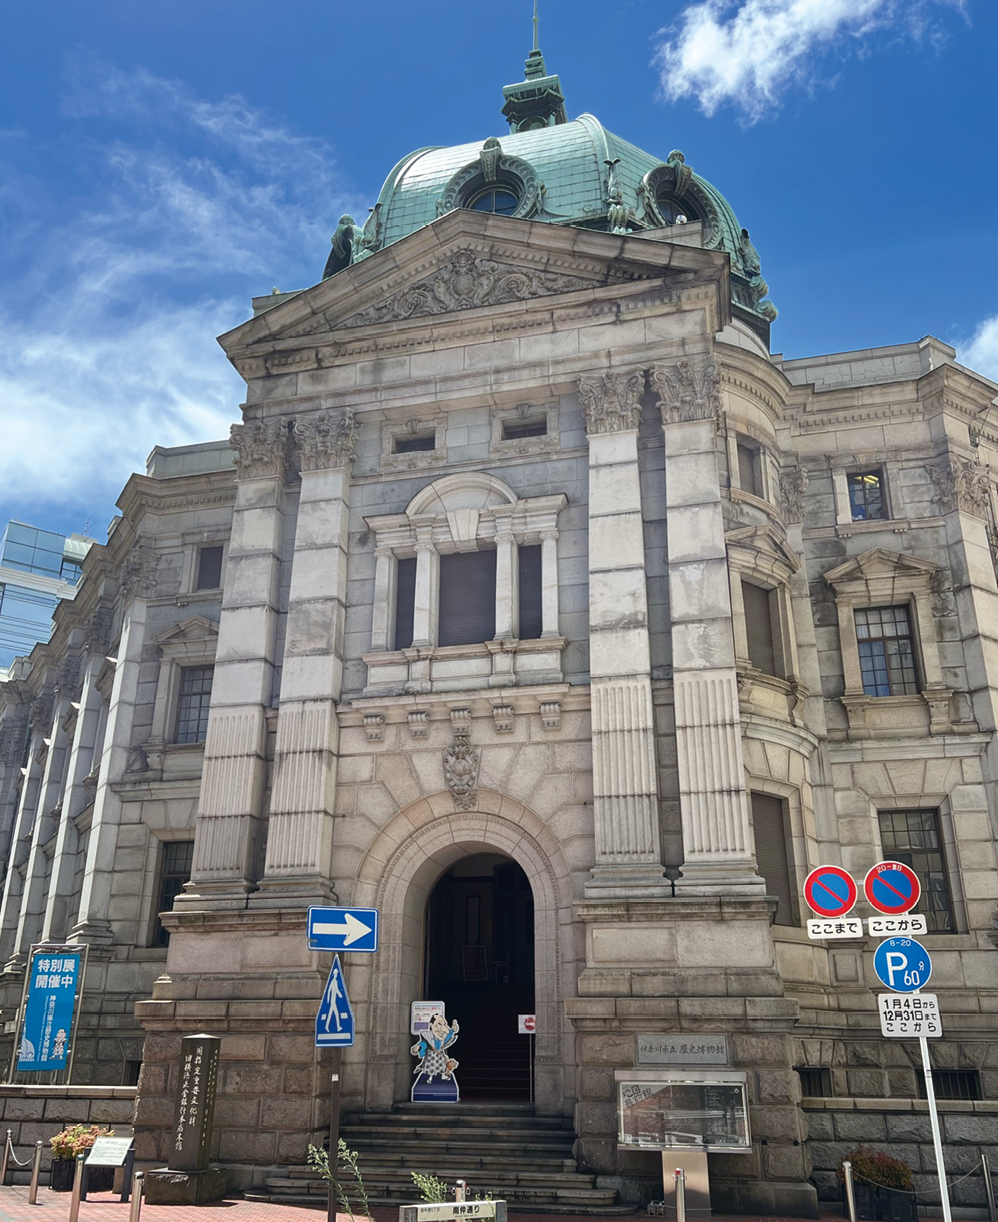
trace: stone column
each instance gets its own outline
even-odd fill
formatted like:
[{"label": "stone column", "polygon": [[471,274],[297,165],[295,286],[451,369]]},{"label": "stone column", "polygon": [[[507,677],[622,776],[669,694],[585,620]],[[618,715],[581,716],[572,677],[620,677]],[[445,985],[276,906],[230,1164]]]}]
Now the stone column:
[{"label": "stone column", "polygon": [[295,432],[301,447],[301,489],[291,581],[265,869],[253,906],[319,903],[335,899],[331,878],[332,833],[338,742],[336,707],[342,682],[348,548],[350,474],[356,430],[350,409],[297,422]]},{"label": "stone column", "polygon": [[37,809],[24,882],[23,895],[15,939],[15,952],[26,956],[30,947],[41,935],[47,897],[46,890],[51,893],[49,860],[42,847],[49,841],[58,823],[61,828],[66,822],[63,790],[69,742],[63,724],[70,709],[70,688],[74,682],[78,663],[74,657],[67,662],[54,704],[51,728],[46,740],[48,748],[39,790]]},{"label": "stone column", "polygon": [[685,358],[673,366],[657,366],[650,377],[658,398],[665,438],[665,478],[677,750],[685,862],[677,886],[689,894],[763,895],[765,886],[756,869],[745,781],[728,575],[716,450],[716,428],[721,405],[719,368],[709,356],[697,366]]},{"label": "stone column", "polygon": [[497,550],[496,565],[496,619],[494,636],[496,640],[509,640],[517,638],[519,634],[518,558],[516,541],[510,527],[509,514],[497,513],[495,541]]},{"label": "stone column", "polygon": [[152,593],[156,561],[154,553],[144,547],[135,546],[124,564],[120,578],[121,597],[124,608],[102,749],[77,922],[69,934],[72,940],[108,945],[114,941],[110,918],[111,891],[122,803],[114,788],[127,771],[128,757],[137,704],[148,608],[147,598]]},{"label": "stone column", "polygon": [[195,840],[192,880],[175,902],[177,909],[242,908],[251,890],[266,771],[266,713],[273,691],[285,501],[285,466],[287,451],[287,420],[279,418],[232,426],[231,436],[236,455],[237,491],[225,578]]},{"label": "stone column", "polygon": [[560,635],[559,627],[559,582],[557,560],[557,540],[560,534],[556,529],[541,532],[542,630],[542,637],[556,637]]},{"label": "stone column", "polygon": [[415,523],[417,534],[415,548],[417,557],[415,584],[413,646],[436,644],[439,594],[439,555],[430,537],[432,521],[421,522],[417,519]]},{"label": "stone column", "polygon": [[51,940],[65,937],[69,915],[66,906],[72,895],[80,839],[73,819],[88,803],[89,797],[83,783],[97,761],[102,699],[97,680],[106,660],[104,654],[89,656],[85,664],[77,719],[72,741],[62,798],[62,808],[51,869],[51,876],[42,924],[41,940]]},{"label": "stone column", "polygon": [[16,932],[18,928],[25,883],[20,869],[27,863],[43,774],[43,765],[37,761],[50,725],[51,703],[50,698],[40,697],[33,702],[31,708],[31,732],[27,765],[12,834],[2,897],[0,901],[0,958],[6,965],[5,970],[19,970],[24,958],[17,955]]},{"label": "stone column", "polygon": [[579,388],[589,442],[589,553],[593,770],[596,862],[586,896],[661,896],[669,892],[662,865],[650,669],[650,648],[637,440],[644,375],[642,371],[582,377]]},{"label": "stone column", "polygon": [[389,650],[394,648],[394,628],[396,593],[396,565],[391,547],[378,547],[375,552],[376,561],[371,651]]}]

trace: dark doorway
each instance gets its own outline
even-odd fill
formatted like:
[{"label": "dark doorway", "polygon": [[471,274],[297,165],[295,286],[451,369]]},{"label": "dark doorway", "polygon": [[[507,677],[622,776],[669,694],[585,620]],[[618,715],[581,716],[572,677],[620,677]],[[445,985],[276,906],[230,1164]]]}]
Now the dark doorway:
[{"label": "dark doorway", "polygon": [[532,891],[523,869],[511,859],[497,855],[481,854],[462,859],[439,879],[427,903],[424,999],[445,1001],[447,1021],[459,1020],[460,1035],[452,1053],[461,1062],[456,1074],[462,1099],[529,1100],[532,1037],[518,1033],[517,1015],[534,1013],[534,931]]}]

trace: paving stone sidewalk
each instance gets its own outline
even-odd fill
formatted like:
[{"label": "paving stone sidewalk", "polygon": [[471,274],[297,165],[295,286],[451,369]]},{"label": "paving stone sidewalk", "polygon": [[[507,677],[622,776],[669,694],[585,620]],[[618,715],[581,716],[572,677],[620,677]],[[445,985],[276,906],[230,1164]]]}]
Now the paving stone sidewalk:
[{"label": "paving stone sidewalk", "polygon": [[[213,1204],[197,1207],[142,1205],[141,1222],[319,1222],[326,1217],[322,1209],[232,1199]],[[40,1188],[36,1206],[28,1205],[28,1189],[25,1184],[0,1188],[0,1222],[67,1222],[71,1194],[53,1192],[47,1188]],[[80,1222],[128,1222],[129,1206],[120,1202],[116,1194],[92,1194],[80,1206]],[[512,1222],[598,1222],[591,1217],[517,1213],[511,1215]],[[396,1208],[384,1207],[372,1210],[372,1222],[399,1222]],[[713,1215],[711,1222],[773,1222],[753,1215],[738,1216]],[[658,1222],[641,1213],[628,1215],[628,1222]],[[842,1222],[841,1214],[824,1213],[821,1222]],[[336,1222],[351,1222],[349,1215],[339,1213]],[[787,1218],[780,1222],[805,1222]],[[358,1214],[354,1222],[365,1222]]]}]

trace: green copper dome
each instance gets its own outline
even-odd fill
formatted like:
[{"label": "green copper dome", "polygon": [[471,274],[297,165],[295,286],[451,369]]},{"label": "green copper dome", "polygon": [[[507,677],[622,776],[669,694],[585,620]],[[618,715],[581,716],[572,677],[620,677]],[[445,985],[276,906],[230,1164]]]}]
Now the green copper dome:
[{"label": "green copper dome", "polygon": [[777,316],[760,273],[759,256],[724,196],[687,166],[682,152],[672,151],[665,162],[608,131],[594,116],[586,114],[567,122],[559,79],[547,74],[537,45],[528,59],[524,82],[504,88],[504,113],[513,130],[502,136],[457,146],[421,148],[401,160],[389,175],[362,233],[349,216],[341,219],[325,271],[325,277],[398,241],[457,207],[497,212],[513,217],[624,234],[700,222],[704,248],[727,251],[731,260],[732,299],[735,312],[768,340],[768,325]]}]

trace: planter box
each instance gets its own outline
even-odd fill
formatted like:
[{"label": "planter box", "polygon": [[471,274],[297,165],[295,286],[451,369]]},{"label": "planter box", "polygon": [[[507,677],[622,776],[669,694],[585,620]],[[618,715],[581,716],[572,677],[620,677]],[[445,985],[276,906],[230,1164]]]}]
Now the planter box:
[{"label": "planter box", "polygon": [[[54,1159],[51,1164],[50,1177],[50,1187],[54,1192],[71,1192],[74,1184],[76,1159]],[[85,1174],[86,1191],[91,1192],[107,1192],[113,1190],[115,1168],[93,1167]]]},{"label": "planter box", "polygon": [[[882,1187],[875,1187],[856,1179],[854,1185],[857,1219],[863,1222],[918,1222],[916,1195],[910,1192]],[[843,1211],[848,1214],[844,1184],[842,1189]]]}]

